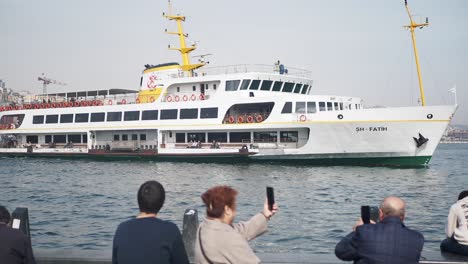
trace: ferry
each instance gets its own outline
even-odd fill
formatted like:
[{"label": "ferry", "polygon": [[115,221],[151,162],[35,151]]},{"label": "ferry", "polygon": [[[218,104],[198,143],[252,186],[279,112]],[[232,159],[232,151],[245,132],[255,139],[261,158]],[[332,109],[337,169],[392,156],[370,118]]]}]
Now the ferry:
[{"label": "ferry", "polygon": [[0,106],[0,134],[1,138],[0,155],[9,156],[71,157],[171,160],[214,162],[223,161],[231,162],[244,161],[294,163],[317,165],[423,166],[429,163],[450,121],[457,109],[457,105],[426,106],[414,33],[415,28],[427,26],[429,22],[417,23],[413,20],[406,2],[405,4],[410,20],[408,27],[412,34],[421,95],[421,105],[404,107],[365,108],[360,97],[315,94],[310,72],[286,67],[279,61],[271,65],[235,65],[209,68],[203,56],[195,63],[191,63],[189,54],[196,49],[196,45],[187,45],[182,25],[186,17],[171,13],[163,14],[166,19],[175,22],[177,31],[165,31],[178,37],[180,46],[168,48],[180,52],[182,59],[181,63],[167,63],[155,65],[146,65],[141,77],[139,90],[118,89],[41,94],[20,105]]}]

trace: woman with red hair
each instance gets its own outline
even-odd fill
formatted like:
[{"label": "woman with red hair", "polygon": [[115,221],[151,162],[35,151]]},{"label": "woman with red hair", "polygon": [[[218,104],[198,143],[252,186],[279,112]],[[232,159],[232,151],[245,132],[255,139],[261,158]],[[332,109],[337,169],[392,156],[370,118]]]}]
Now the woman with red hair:
[{"label": "woman with red hair", "polygon": [[197,232],[197,238],[195,248],[195,263],[199,264],[212,263],[260,263],[259,259],[253,252],[248,243],[248,242],[267,231],[267,221],[277,212],[278,208],[276,204],[273,205],[273,210],[269,210],[266,198],[262,212],[255,215],[249,221],[232,224],[236,214],[236,197],[238,192],[232,188],[227,186],[216,186],[203,193],[201,197],[206,207],[206,219],[201,223]]}]

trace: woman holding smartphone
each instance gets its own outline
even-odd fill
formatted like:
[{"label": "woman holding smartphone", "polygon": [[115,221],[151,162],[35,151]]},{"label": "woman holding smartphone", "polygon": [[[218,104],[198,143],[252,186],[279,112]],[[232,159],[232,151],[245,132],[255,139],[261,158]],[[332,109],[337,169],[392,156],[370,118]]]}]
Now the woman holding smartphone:
[{"label": "woman holding smartphone", "polygon": [[237,209],[236,198],[238,192],[232,188],[227,186],[216,186],[203,193],[201,197],[206,207],[206,218],[200,225],[197,232],[197,238],[195,246],[195,263],[199,264],[212,263],[260,263],[260,259],[254,254],[248,243],[251,240],[266,232],[267,228],[267,221],[277,212],[278,208],[275,203],[270,211],[266,198],[262,212],[255,215],[249,221],[233,224]]}]

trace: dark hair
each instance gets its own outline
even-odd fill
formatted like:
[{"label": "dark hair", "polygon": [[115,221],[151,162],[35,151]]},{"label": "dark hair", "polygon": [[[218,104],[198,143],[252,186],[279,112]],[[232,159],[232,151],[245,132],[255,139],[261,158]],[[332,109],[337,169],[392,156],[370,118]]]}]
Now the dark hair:
[{"label": "dark hair", "polygon": [[163,186],[159,182],[152,180],[154,181],[148,181],[142,184],[139,189],[137,197],[140,212],[151,213],[158,213],[162,207],[164,203],[165,199],[165,191]]},{"label": "dark hair", "polygon": [[0,222],[7,224],[10,222],[11,217],[9,212],[6,207],[0,205]]},{"label": "dark hair", "polygon": [[207,208],[207,217],[220,218],[223,214],[225,205],[235,210],[236,196],[238,192],[232,188],[228,186],[218,186],[211,188],[201,195],[202,200]]},{"label": "dark hair", "polygon": [[458,200],[461,200],[468,196],[468,190],[465,190],[461,192],[458,197]]}]

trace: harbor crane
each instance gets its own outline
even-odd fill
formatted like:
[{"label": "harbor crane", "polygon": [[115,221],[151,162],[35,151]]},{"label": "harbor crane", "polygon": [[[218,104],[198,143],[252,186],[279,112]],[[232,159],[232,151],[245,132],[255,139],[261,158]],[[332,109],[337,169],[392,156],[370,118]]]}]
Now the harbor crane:
[{"label": "harbor crane", "polygon": [[39,81],[43,82],[43,94],[46,95],[47,93],[47,85],[49,84],[66,85],[68,84],[51,79],[47,77],[46,77],[44,73],[41,73],[43,74],[39,77],[38,78]]}]

